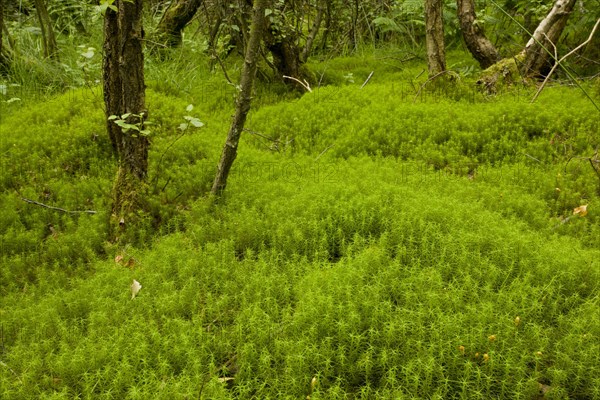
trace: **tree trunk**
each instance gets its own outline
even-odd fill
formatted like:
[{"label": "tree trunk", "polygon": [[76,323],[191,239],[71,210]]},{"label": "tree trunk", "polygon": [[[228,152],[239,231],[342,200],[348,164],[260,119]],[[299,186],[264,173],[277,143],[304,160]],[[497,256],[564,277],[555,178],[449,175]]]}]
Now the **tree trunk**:
[{"label": "tree trunk", "polygon": [[[293,77],[298,79],[302,79],[301,67],[302,63],[300,57],[300,50],[292,37],[287,36],[284,38],[279,38],[275,39],[268,45],[268,49],[271,53],[273,57],[273,63],[280,77],[287,76]],[[289,84],[291,81],[287,81]]]},{"label": "tree trunk", "polygon": [[9,62],[9,57],[5,48],[3,45],[3,41],[4,19],[4,0],[0,0],[0,74],[4,74],[6,72]]},{"label": "tree trunk", "polygon": [[330,31],[332,27],[332,9],[331,11],[332,6],[330,1],[325,1],[325,21],[324,32],[322,38],[320,46],[319,44],[319,49],[326,50],[327,46],[327,43]]},{"label": "tree trunk", "polygon": [[314,41],[319,31],[324,11],[324,7],[321,1],[318,0],[317,9],[317,13],[313,25],[309,34],[307,38],[306,43],[304,47],[300,56],[300,62],[306,62],[311,52]]},{"label": "tree trunk", "polygon": [[251,103],[254,78],[256,74],[257,64],[261,39],[265,28],[265,10],[270,1],[266,0],[255,0],[249,42],[246,51],[245,60],[242,72],[240,84],[240,91],[236,103],[236,110],[227,137],[218,166],[216,175],[212,186],[211,193],[218,196],[222,194],[225,189],[229,172],[237,155],[237,149],[239,141]]},{"label": "tree trunk", "polygon": [[474,0],[457,0],[457,12],[463,37],[467,47],[473,56],[479,63],[482,69],[485,69],[497,62],[499,58],[498,53],[493,44],[488,40],[480,26],[475,23],[476,17]]},{"label": "tree trunk", "polygon": [[425,14],[426,36],[426,41],[428,64],[428,75],[431,78],[446,70],[445,59],[445,48],[444,39],[443,18],[442,14],[443,8],[443,0],[425,0]]},{"label": "tree trunk", "polygon": [[[143,127],[143,120],[148,117],[145,102],[144,63],[142,45],[143,40],[142,11],[143,0],[116,0],[114,4],[118,9],[118,14],[111,10],[107,10],[104,23],[104,48],[103,73],[104,83],[106,116],[116,115],[120,118],[124,113],[132,113],[126,120],[126,123]],[[119,128],[115,129],[109,123],[108,133],[118,157],[118,170],[113,190],[113,198],[111,228],[111,237],[123,241],[122,231],[128,228],[132,233],[139,218],[139,212],[145,210],[144,194],[146,190],[146,181],[148,166],[148,151],[149,143],[146,136],[132,129],[126,132]]]},{"label": "tree trunk", "polygon": [[118,156],[122,153],[121,128],[112,121],[108,120],[108,116],[115,115],[119,116],[123,114],[122,99],[122,84],[119,69],[119,38],[118,13],[107,8],[104,18],[103,67],[103,91],[108,135],[115,153]]},{"label": "tree trunk", "polygon": [[543,76],[549,71],[552,66],[552,57],[549,55],[554,53],[554,49],[553,45],[556,45],[567,23],[569,17],[577,0],[556,0],[553,7],[547,16],[541,22],[536,29],[531,39],[529,40],[521,54],[524,55],[523,63],[520,67],[521,75],[529,77],[538,77]]},{"label": "tree trunk", "polygon": [[59,60],[58,53],[58,48],[52,25],[44,0],[34,0],[42,35],[44,57]]},{"label": "tree trunk", "polygon": [[157,37],[156,42],[163,44],[167,47],[175,47],[180,45],[182,41],[182,31],[195,15],[198,9],[202,4],[202,0],[176,0],[164,13],[158,25],[156,35]]}]

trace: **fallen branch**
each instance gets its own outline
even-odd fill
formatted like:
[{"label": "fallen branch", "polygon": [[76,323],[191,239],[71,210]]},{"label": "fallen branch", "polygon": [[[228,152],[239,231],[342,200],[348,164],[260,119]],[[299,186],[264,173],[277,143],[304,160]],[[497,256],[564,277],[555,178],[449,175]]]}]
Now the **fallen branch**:
[{"label": "fallen branch", "polygon": [[[576,47],[568,53],[559,59],[558,59],[557,55],[555,56],[556,62],[546,77],[531,101],[532,104],[538,97],[544,88],[547,82],[560,63],[580,49],[589,43],[592,39],[600,23],[600,17],[596,22],[587,40],[582,43]],[[555,50],[556,55],[556,48],[552,42],[551,42]]]},{"label": "fallen branch", "polygon": [[296,78],[284,75],[283,78],[292,80],[297,82],[309,92],[313,92],[312,91],[310,87],[309,84],[305,79],[304,82],[303,82]]},{"label": "fallen branch", "polygon": [[97,212],[92,210],[76,211],[67,210],[62,208],[51,206],[32,200],[22,197],[20,197],[21,200],[27,203],[36,205],[53,210],[62,212],[67,213],[75,214],[80,213],[93,214],[97,214]]},{"label": "fallen branch", "polygon": [[360,89],[362,89],[370,80],[374,73],[374,71],[372,71],[369,75],[365,81],[362,85]]}]

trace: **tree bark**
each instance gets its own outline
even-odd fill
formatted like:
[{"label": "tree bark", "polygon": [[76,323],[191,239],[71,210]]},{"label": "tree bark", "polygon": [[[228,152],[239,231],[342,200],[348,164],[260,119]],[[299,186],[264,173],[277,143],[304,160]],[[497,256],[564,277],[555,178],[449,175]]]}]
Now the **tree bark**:
[{"label": "tree bark", "polygon": [[425,0],[425,14],[426,36],[426,41],[428,64],[428,74],[430,78],[435,76],[446,70],[445,57],[444,31],[443,26],[443,0]]},{"label": "tree bark", "polygon": [[322,19],[324,12],[324,7],[321,1],[318,0],[317,9],[317,13],[314,20],[313,25],[309,34],[307,37],[306,43],[301,53],[300,58],[300,62],[306,62],[311,52],[314,41],[319,31]]},{"label": "tree bark", "polygon": [[494,46],[488,39],[479,25],[475,23],[476,17],[474,0],[457,0],[457,12],[462,34],[468,49],[473,56],[479,63],[482,69],[485,69],[497,62],[500,59],[498,53]]},{"label": "tree bark", "polygon": [[225,189],[229,172],[237,155],[237,149],[242,130],[243,130],[247,115],[251,106],[253,83],[256,74],[257,64],[261,39],[265,28],[265,10],[270,1],[266,0],[255,0],[249,41],[247,46],[240,84],[240,91],[236,103],[236,110],[227,137],[217,169],[211,192],[214,195],[220,196]]},{"label": "tree bark", "polygon": [[157,27],[157,39],[156,41],[168,47],[175,47],[180,45],[182,41],[182,31],[195,15],[203,0],[176,0],[170,7],[166,9]]},{"label": "tree bark", "polygon": [[553,54],[554,45],[556,45],[567,23],[569,17],[577,0],[556,0],[551,10],[538,26],[533,35],[526,45],[521,54],[524,55],[523,63],[520,67],[521,75],[529,77],[538,77],[543,76],[549,71],[552,66],[552,58],[549,54]]},{"label": "tree bark", "polygon": [[3,45],[3,41],[4,19],[4,0],[0,0],[0,73],[5,73],[7,67],[9,58]]},{"label": "tree bark", "polygon": [[59,60],[58,53],[58,48],[52,25],[44,0],[34,0],[37,14],[40,25],[42,36],[44,57]]},{"label": "tree bark", "polygon": [[[143,39],[142,10],[143,0],[117,0],[113,3],[118,9],[117,13],[108,9],[105,15],[104,28],[104,38],[103,81],[106,118],[116,114],[119,118],[126,113],[132,113],[125,122],[143,127],[143,120],[147,118],[147,111],[145,105],[144,60],[142,46]],[[118,170],[113,190],[113,198],[111,228],[111,236],[116,239],[129,226],[133,232],[140,212],[145,210],[144,196],[148,166],[148,151],[149,143],[146,136],[134,130],[124,131],[110,120],[107,130],[118,157]]]},{"label": "tree bark", "polygon": [[119,71],[119,54],[118,56],[119,41],[118,13],[107,8],[104,18],[103,67],[103,91],[108,135],[114,151],[117,156],[122,153],[121,128],[112,121],[108,120],[109,115],[123,115],[122,98],[122,86],[121,77]]}]

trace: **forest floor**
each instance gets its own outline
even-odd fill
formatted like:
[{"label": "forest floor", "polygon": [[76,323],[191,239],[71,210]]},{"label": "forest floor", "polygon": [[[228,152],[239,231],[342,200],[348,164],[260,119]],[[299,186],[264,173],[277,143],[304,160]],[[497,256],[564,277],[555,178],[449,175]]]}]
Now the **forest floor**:
[{"label": "forest floor", "polygon": [[[147,99],[152,125],[149,181],[151,214],[133,245],[121,249],[107,242],[111,189],[117,167],[105,130],[101,87],[92,81],[61,94],[41,95],[17,86],[3,85],[1,118],[0,231],[2,247],[1,298],[0,398],[103,399],[194,398],[217,399],[453,399],[600,399],[600,189],[598,157],[600,122],[598,110],[578,87],[552,85],[532,104],[534,88],[515,86],[492,96],[477,91],[472,64],[463,53],[451,53],[449,63],[460,78],[451,84],[425,86],[424,62],[398,53],[373,51],[308,64],[318,80],[311,92],[291,94],[282,85],[260,82],[224,199],[215,206],[206,199],[233,110],[234,91],[218,69],[212,72],[179,58],[162,68],[149,65]],[[180,130],[185,116],[197,117],[205,126]],[[583,86],[598,104],[599,89],[583,82]],[[142,288],[132,293],[134,279]],[[240,74],[232,63],[232,78]]]}]

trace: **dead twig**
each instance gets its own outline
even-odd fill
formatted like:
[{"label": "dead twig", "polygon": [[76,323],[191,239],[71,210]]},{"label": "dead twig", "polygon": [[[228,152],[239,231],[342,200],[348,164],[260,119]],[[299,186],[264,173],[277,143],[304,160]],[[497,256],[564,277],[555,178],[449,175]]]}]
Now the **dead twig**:
[{"label": "dead twig", "polygon": [[369,82],[374,73],[374,71],[371,71],[371,72],[365,81],[360,88],[361,89]]},{"label": "dead twig", "polygon": [[62,208],[51,206],[32,200],[22,197],[20,197],[21,200],[27,203],[36,205],[53,210],[72,214],[84,213],[89,214],[97,214],[97,212],[92,210],[77,211],[67,210]]},{"label": "dead twig", "polygon": [[312,91],[310,87],[309,84],[305,78],[304,82],[303,82],[296,78],[284,75],[283,76],[284,79],[289,79],[297,82],[304,88],[309,92],[313,92]]}]

